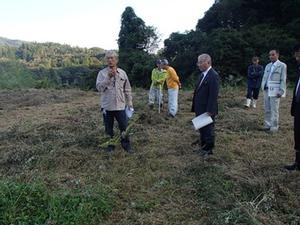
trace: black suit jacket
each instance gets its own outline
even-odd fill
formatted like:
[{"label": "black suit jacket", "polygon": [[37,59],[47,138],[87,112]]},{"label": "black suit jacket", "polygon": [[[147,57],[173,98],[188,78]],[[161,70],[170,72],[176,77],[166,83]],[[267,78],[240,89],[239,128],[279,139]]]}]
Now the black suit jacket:
[{"label": "black suit jacket", "polygon": [[197,116],[203,113],[208,112],[212,114],[214,116],[218,114],[218,102],[217,102],[219,90],[219,76],[217,72],[212,68],[211,68],[206,75],[200,86],[199,85],[201,81],[201,80],[198,81],[196,86],[194,92],[192,107],[192,112],[195,112],[196,116]]},{"label": "black suit jacket", "polygon": [[300,70],[299,72],[298,78],[296,84],[296,85],[293,92],[293,98],[291,108],[291,114],[292,116],[296,116],[296,112],[297,104],[300,104],[296,102],[296,92],[295,94],[297,86],[297,85],[300,78]]}]

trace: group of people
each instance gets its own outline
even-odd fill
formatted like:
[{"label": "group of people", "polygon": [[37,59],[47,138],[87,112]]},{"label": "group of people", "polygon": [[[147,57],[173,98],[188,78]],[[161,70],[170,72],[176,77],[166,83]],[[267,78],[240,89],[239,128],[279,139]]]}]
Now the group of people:
[{"label": "group of people", "polygon": [[247,87],[246,103],[245,105],[248,109],[251,105],[255,109],[259,94],[259,90],[262,89],[264,97],[264,108],[265,112],[264,119],[264,130],[271,132],[277,132],[279,127],[279,109],[280,101],[281,97],[285,97],[286,93],[286,86],[287,68],[286,64],[279,60],[279,50],[270,50],[269,55],[270,63],[266,65],[265,69],[263,69],[263,66],[259,65],[259,58],[255,56],[252,59],[252,64],[248,68],[248,72],[247,76],[248,80],[247,83],[248,89]]},{"label": "group of people", "polygon": [[[279,60],[279,52],[276,50],[270,50],[269,55],[270,63],[266,65],[265,69],[260,65],[258,57],[253,57],[252,61],[253,63],[248,69],[248,88],[245,107],[256,106],[260,88],[263,90],[265,115],[264,122],[264,129],[270,132],[274,132],[278,131],[279,125],[279,105],[281,97],[284,97],[286,93],[286,86],[287,66]],[[125,71],[117,67],[118,59],[117,53],[113,51],[108,51],[105,56],[107,61],[108,66],[99,72],[97,77],[96,86],[101,95],[101,109],[105,127],[105,131],[112,139],[114,135],[113,126],[115,118],[118,122],[121,133],[126,130],[128,120],[124,107],[133,108],[130,82]],[[207,156],[213,154],[215,143],[214,124],[218,111],[219,77],[218,73],[212,68],[212,58],[207,54],[199,54],[197,64],[200,71],[199,78],[195,86],[192,103],[192,111],[197,116],[206,113],[211,117],[213,122],[199,129],[200,135],[200,156]],[[166,59],[156,61],[157,68],[153,69],[151,76],[152,83],[149,93],[149,107],[153,108],[156,99],[159,107],[163,105],[163,86],[166,80],[168,91],[168,112],[170,116],[175,117],[178,106],[178,91],[181,86],[179,78],[175,70],[171,67]],[[294,118],[294,138],[296,154],[295,161],[292,165],[284,166],[288,170],[300,170],[300,68],[299,68],[296,86],[293,92],[293,99],[291,113]],[[121,137],[121,144],[125,151],[132,153],[130,141],[127,135]],[[300,45],[296,45],[294,53],[295,58],[300,66]],[[114,145],[109,145],[107,151],[113,151],[115,147]]]},{"label": "group of people", "polygon": [[163,60],[158,59],[156,62],[157,67],[152,70],[151,77],[151,84],[149,92],[149,106],[152,110],[156,101],[157,103],[159,112],[163,105],[163,89],[165,80],[167,85],[168,91],[168,115],[174,118],[177,113],[178,109],[178,94],[180,87],[181,89],[181,84],[178,76],[174,68],[170,66],[167,59],[161,59]]}]

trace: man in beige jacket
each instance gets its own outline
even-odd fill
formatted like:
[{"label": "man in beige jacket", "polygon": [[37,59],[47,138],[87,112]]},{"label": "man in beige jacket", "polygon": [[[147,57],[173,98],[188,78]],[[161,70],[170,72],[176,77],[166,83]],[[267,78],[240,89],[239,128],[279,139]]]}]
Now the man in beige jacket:
[{"label": "man in beige jacket", "polygon": [[277,132],[279,127],[279,111],[280,99],[285,96],[286,90],[286,86],[287,68],[286,64],[279,60],[279,50],[271,50],[269,53],[270,63],[266,65],[261,86],[261,87],[264,92],[264,106],[265,110],[264,129],[271,132]]},{"label": "man in beige jacket", "polygon": [[[101,95],[101,108],[103,111],[104,115],[105,131],[112,139],[114,135],[113,127],[114,123],[114,119],[116,119],[118,123],[121,133],[125,131],[127,127],[127,121],[128,121],[125,110],[125,106],[132,108],[133,106],[132,101],[131,86],[129,80],[125,71],[117,67],[118,59],[118,54],[114,51],[108,51],[105,56],[108,66],[100,71],[97,76],[96,87]],[[122,134],[121,144],[124,150],[130,153],[132,152],[129,137],[124,137]],[[115,147],[114,145],[109,145],[107,151],[113,151]]]}]

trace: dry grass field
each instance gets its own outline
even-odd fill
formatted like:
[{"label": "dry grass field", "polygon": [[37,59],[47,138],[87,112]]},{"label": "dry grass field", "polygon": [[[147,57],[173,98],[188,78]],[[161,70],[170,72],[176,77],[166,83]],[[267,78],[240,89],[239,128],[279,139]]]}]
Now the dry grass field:
[{"label": "dry grass field", "polygon": [[257,109],[244,109],[244,90],[226,87],[221,90],[219,101],[220,112],[216,124],[216,145],[215,154],[204,160],[196,152],[197,147],[190,145],[198,139],[198,133],[192,129],[191,120],[194,115],[190,112],[192,91],[180,91],[179,113],[176,118],[167,118],[165,107],[161,114],[147,108],[147,91],[137,89],[134,93],[135,118],[131,133],[134,154],[126,154],[118,145],[114,153],[108,153],[98,147],[104,140],[105,135],[99,108],[99,95],[95,92],[85,92],[77,90],[44,90],[0,91],[0,224],[52,224],[157,225],[181,224],[186,225],[261,224],[286,225],[300,225],[300,173],[283,171],[282,166],[294,160],[292,120],[290,113],[291,94],[281,101],[280,116],[280,129],[278,133],[269,134],[261,130],[263,123],[263,109],[261,96]]}]

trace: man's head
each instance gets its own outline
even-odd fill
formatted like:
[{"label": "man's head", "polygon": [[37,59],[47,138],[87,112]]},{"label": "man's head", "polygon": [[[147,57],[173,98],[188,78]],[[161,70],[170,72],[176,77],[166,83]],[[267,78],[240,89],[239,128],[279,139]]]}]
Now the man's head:
[{"label": "man's head", "polygon": [[300,44],[299,44],[295,46],[294,49],[294,54],[295,58],[299,65],[300,63]]},{"label": "man's head", "polygon": [[272,50],[270,50],[269,54],[269,58],[271,62],[276,62],[278,60],[279,56],[279,51],[274,49]]},{"label": "man's head", "polygon": [[167,69],[169,64],[169,63],[167,59],[163,59],[162,58],[161,63],[163,69]]},{"label": "man's head", "polygon": [[259,58],[256,56],[255,55],[252,59],[252,63],[255,65],[258,65],[259,61]]},{"label": "man's head", "polygon": [[114,51],[107,51],[105,55],[105,58],[107,62],[107,65],[110,67],[116,67],[116,66],[118,62],[118,54]]},{"label": "man's head", "polygon": [[207,70],[211,65],[211,59],[210,55],[206,54],[202,54],[198,56],[198,60],[197,64],[200,70],[201,72],[202,70],[202,72]]}]

